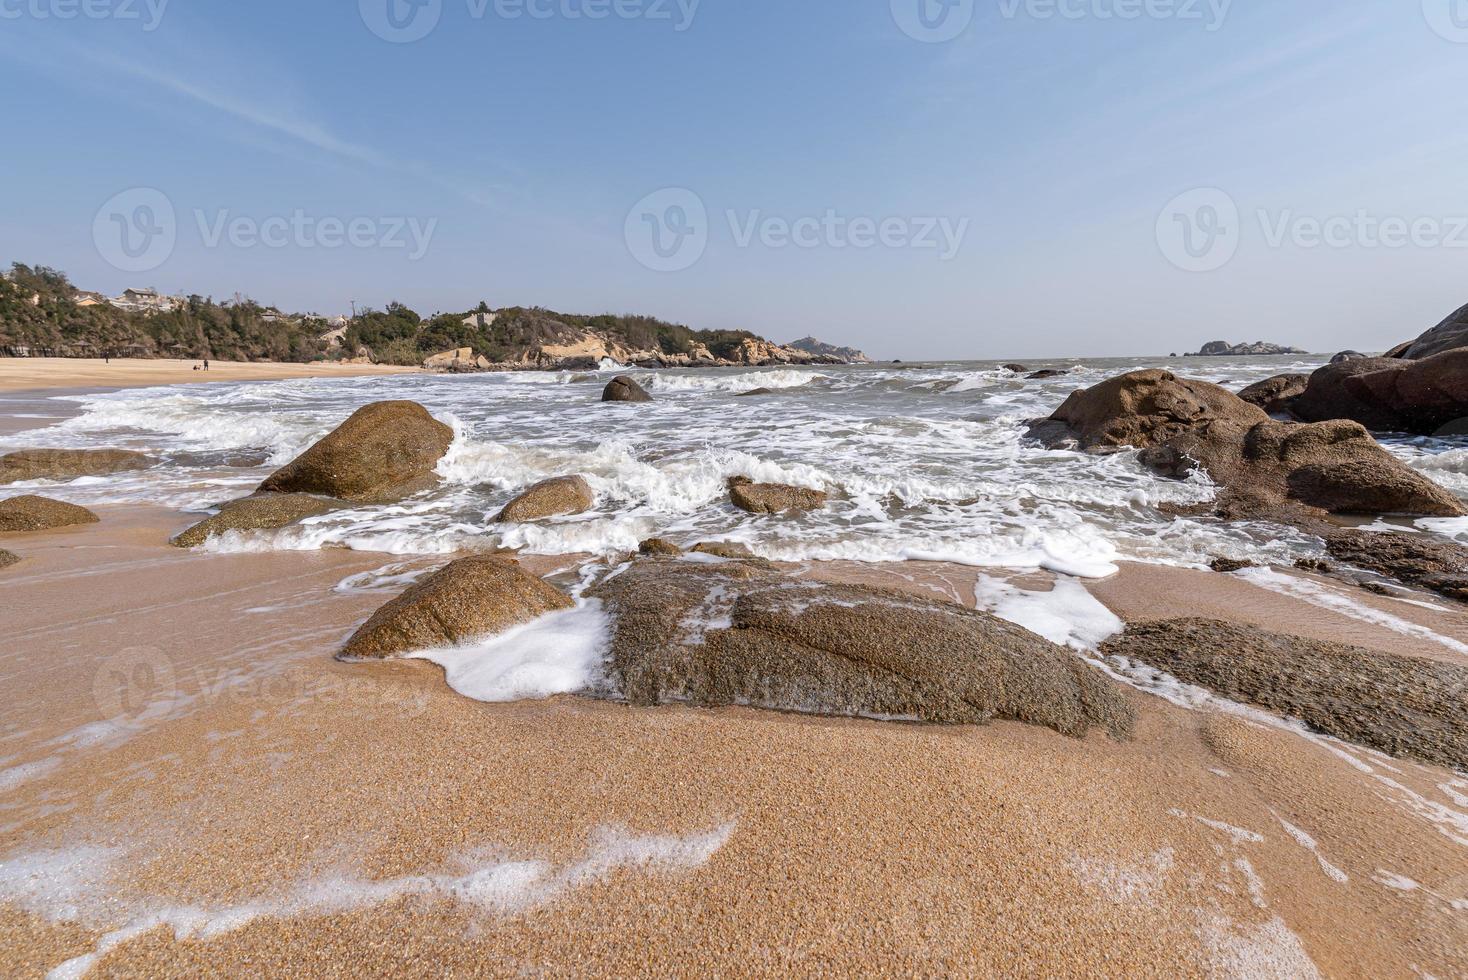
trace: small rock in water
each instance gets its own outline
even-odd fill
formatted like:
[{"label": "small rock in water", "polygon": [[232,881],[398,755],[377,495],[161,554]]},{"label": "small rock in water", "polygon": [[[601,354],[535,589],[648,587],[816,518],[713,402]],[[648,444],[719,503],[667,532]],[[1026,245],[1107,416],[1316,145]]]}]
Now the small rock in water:
[{"label": "small rock in water", "polygon": [[1468,708],[1462,694],[1468,687],[1468,666],[1395,655],[1379,651],[1277,634],[1254,627],[1201,619],[1132,623],[1124,634],[1102,645],[1101,655],[1125,657],[1165,671],[1187,683],[1202,686],[1223,696],[1300,719],[1318,731],[1380,751],[1459,769],[1468,768]]},{"label": "small rock in water", "polygon": [[13,533],[40,531],[100,522],[98,516],[82,507],[40,496],[24,495],[0,501],[0,532]]},{"label": "small rock in water", "polygon": [[504,523],[526,523],[547,517],[579,514],[591,508],[595,501],[595,495],[587,481],[579,475],[550,479],[534,485],[508,504],[496,517],[496,521]]},{"label": "small rock in water", "polygon": [[474,556],[457,560],[417,584],[378,610],[350,639],[339,656],[349,659],[383,659],[418,651],[441,648],[492,635],[533,620],[546,613],[574,606],[572,600],[544,581],[528,573],[509,560],[493,556]]},{"label": "small rock in water", "polygon": [[340,426],[261,484],[258,492],[304,493],[358,502],[392,502],[429,488],[437,483],[435,469],[453,441],[453,429],[433,418],[421,405],[410,401],[390,401],[371,404],[357,411]]},{"label": "small rock in water", "polygon": [[706,554],[729,559],[752,559],[756,557],[747,545],[739,542],[701,542],[693,546],[692,551],[696,553]]},{"label": "small rock in water", "polygon": [[305,494],[264,493],[234,501],[224,505],[218,514],[194,525],[172,538],[171,545],[181,548],[191,548],[203,544],[209,537],[233,530],[269,530],[285,527],[305,518],[327,513],[341,506],[340,502]]},{"label": "small rock in water", "polygon": [[1030,368],[1025,365],[1017,363],[1002,364],[1002,369],[1006,370],[1012,373],[1025,374],[1030,372]]},{"label": "small rock in water", "polygon": [[1213,571],[1221,573],[1231,573],[1245,569],[1258,567],[1258,563],[1248,560],[1218,557],[1211,562],[1210,567]]},{"label": "small rock in water", "polygon": [[634,380],[628,376],[619,376],[611,381],[604,390],[602,402],[629,402],[638,403],[653,402],[653,397]]},{"label": "small rock in water", "polygon": [[55,450],[37,449],[16,452],[0,457],[0,484],[41,480],[68,481],[87,476],[98,476],[148,468],[155,464],[153,459],[141,453],[121,450]]},{"label": "small rock in water", "polygon": [[0,548],[0,569],[7,568],[17,563],[21,560],[17,555]]},{"label": "small rock in water", "polygon": [[731,500],[735,506],[752,514],[771,514],[789,511],[808,511],[824,507],[829,497],[824,491],[778,484],[758,484],[747,482],[731,484]]},{"label": "small rock in water", "polygon": [[676,545],[661,538],[651,538],[639,543],[639,554],[646,556],[676,556],[684,554],[682,549]]}]

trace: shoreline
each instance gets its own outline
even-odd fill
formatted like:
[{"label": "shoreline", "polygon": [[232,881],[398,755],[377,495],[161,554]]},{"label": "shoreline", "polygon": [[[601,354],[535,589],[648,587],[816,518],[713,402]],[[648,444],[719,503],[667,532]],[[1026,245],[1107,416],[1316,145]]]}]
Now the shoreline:
[{"label": "shoreline", "polygon": [[211,362],[209,372],[195,371],[201,360],[153,359],[113,359],[107,363],[100,359],[62,358],[0,358],[0,394],[54,390],[52,394],[67,394],[90,390],[118,390],[127,388],[246,381],[363,377],[424,373],[421,369],[383,365],[349,365],[326,362],[297,363],[281,362]]},{"label": "shoreline", "polygon": [[[1468,896],[1455,874],[1464,844],[1445,823],[1468,783],[1448,771],[1211,709],[1189,710],[1132,689],[1140,720],[1133,740],[1073,739],[1014,722],[949,727],[730,709],[639,708],[578,696],[492,705],[459,697],[428,662],[338,663],[332,656],[355,625],[399,591],[390,576],[452,559],[347,551],[222,554],[177,551],[166,539],[192,518],[166,507],[105,506],[101,525],[5,538],[26,560],[4,573],[16,654],[2,665],[13,703],[0,736],[5,817],[0,823],[0,973],[29,977],[93,955],[98,972],[203,973],[259,970],[403,972],[420,963],[491,972],[858,971],[981,973],[1016,969],[1068,977],[1106,972],[1230,973],[1245,963],[1290,975],[1468,970],[1468,922],[1450,904]],[[1264,618],[1304,636],[1351,630],[1366,649],[1397,649],[1397,634],[1221,574],[1125,564],[1120,575],[1086,587],[1132,622],[1170,614],[1180,595],[1206,599],[1241,622]],[[1003,571],[918,561],[885,566],[838,562],[802,565],[811,578],[878,585],[971,603],[979,578]],[[526,556],[527,569],[571,580],[575,562]],[[1059,578],[1029,571],[1007,580],[1031,591]],[[1433,625],[1468,639],[1461,616],[1443,614]]]}]

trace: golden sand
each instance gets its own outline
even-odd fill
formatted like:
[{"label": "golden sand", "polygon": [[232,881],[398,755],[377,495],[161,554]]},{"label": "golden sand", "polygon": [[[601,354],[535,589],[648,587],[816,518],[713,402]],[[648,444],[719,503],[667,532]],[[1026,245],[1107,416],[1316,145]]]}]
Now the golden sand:
[{"label": "golden sand", "polygon": [[[100,508],[102,526],[5,539],[26,561],[0,575],[8,656],[0,662],[7,702],[0,749],[10,786],[0,797],[0,976],[38,976],[72,958],[101,952],[91,975],[528,975],[860,974],[1120,976],[1465,976],[1468,960],[1468,779],[1234,714],[1186,710],[1139,692],[1136,739],[1077,741],[1021,724],[944,728],[733,710],[640,709],[571,697],[508,705],[478,704],[451,693],[437,668],[420,662],[346,666],[331,657],[349,632],[392,593],[337,588],[343,578],[381,567],[438,564],[344,551],[255,555],[189,554],[165,546],[188,518],[162,510]],[[1221,576],[1132,570],[1095,591],[1132,616],[1169,615],[1185,591],[1212,615],[1248,611],[1300,632],[1341,628],[1324,611]],[[913,563],[893,566],[811,565],[808,574],[972,598],[973,570]],[[49,851],[46,895],[17,886],[17,869]],[[1388,649],[1402,639],[1388,630],[1360,630],[1352,642]],[[1463,636],[1459,617],[1419,610],[1442,634]],[[510,863],[538,860],[539,876],[510,876]],[[534,562],[542,575],[575,561]],[[638,863],[628,842],[653,848]]]},{"label": "golden sand", "polygon": [[350,377],[418,372],[416,368],[319,362],[307,364],[211,361],[208,373],[194,369],[202,364],[202,360],[158,359],[112,359],[109,363],[99,359],[63,358],[0,358],[0,392],[83,387],[121,388],[231,381],[262,381],[307,378]]}]

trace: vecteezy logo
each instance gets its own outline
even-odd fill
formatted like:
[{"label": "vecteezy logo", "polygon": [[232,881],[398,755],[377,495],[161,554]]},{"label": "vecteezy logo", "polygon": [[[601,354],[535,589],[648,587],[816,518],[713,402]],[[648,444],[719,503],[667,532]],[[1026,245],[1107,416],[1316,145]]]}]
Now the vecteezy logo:
[{"label": "vecteezy logo", "polygon": [[1241,238],[1241,220],[1236,202],[1224,191],[1214,188],[1204,188],[1187,192],[1173,199],[1161,212],[1156,223],[1156,238],[1163,255],[1177,268],[1192,272],[1210,272],[1221,268],[1230,262],[1236,254]]},{"label": "vecteezy logo", "polygon": [[627,215],[624,230],[625,241],[632,256],[646,268],[660,272],[675,272],[687,269],[699,261],[707,247],[709,236],[709,224],[706,207],[698,194],[683,188],[666,188],[648,195],[638,202]]},{"label": "vecteezy logo", "polygon": [[164,716],[172,710],[179,693],[172,663],[165,653],[155,648],[125,648],[102,663],[94,679],[93,693],[95,702],[102,716],[117,728],[135,728],[146,724],[150,719]]},{"label": "vecteezy logo", "polygon": [[442,14],[443,0],[359,0],[359,10],[364,24],[376,35],[386,41],[394,43],[409,43],[423,39],[437,27]]},{"label": "vecteezy logo", "polygon": [[1430,27],[1440,36],[1452,42],[1468,44],[1468,0],[1423,0],[1422,4],[1424,15]]},{"label": "vecteezy logo", "polygon": [[154,270],[168,260],[175,247],[177,235],[176,215],[171,201],[160,191],[150,188],[134,188],[115,195],[101,207],[94,218],[93,231],[94,244],[102,258],[115,268],[123,272],[138,273]]},{"label": "vecteezy logo", "polygon": [[911,38],[925,43],[940,43],[954,40],[967,29],[972,20],[974,12],[974,0],[890,0],[893,18],[901,30]]}]

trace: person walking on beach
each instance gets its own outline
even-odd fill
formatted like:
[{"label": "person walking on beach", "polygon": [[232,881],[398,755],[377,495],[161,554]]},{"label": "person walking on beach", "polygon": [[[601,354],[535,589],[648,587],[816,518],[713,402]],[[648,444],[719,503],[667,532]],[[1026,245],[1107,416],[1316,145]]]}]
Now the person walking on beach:
[{"label": "person walking on beach", "polygon": [[208,373],[209,370],[209,361],[206,357],[203,361],[203,370]]}]

